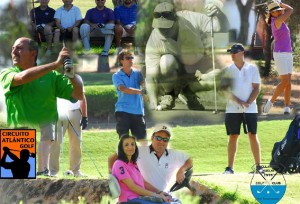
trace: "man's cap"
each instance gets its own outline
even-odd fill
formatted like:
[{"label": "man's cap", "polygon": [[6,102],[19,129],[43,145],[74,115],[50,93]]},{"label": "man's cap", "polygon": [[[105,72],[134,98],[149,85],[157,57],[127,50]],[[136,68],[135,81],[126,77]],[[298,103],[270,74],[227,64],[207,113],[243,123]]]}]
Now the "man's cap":
[{"label": "man's cap", "polygon": [[153,130],[152,135],[153,135],[158,132],[160,131],[164,131],[165,132],[170,136],[171,136],[171,131],[168,125],[164,124],[159,124],[155,126]]},{"label": "man's cap", "polygon": [[284,8],[280,7],[279,3],[277,2],[270,2],[272,3],[268,4],[268,11],[269,13],[276,10],[284,10]]},{"label": "man's cap", "polygon": [[236,53],[244,51],[244,46],[242,44],[238,43],[237,43],[233,45],[232,46],[231,48],[226,51],[229,52],[232,54],[236,54]]},{"label": "man's cap", "polygon": [[[175,19],[168,19],[162,16],[158,18],[153,18],[152,27],[155,28],[171,28],[173,25],[175,21]],[[173,12],[175,12],[173,4],[166,2],[164,2],[157,5],[154,10],[154,13]]]}]

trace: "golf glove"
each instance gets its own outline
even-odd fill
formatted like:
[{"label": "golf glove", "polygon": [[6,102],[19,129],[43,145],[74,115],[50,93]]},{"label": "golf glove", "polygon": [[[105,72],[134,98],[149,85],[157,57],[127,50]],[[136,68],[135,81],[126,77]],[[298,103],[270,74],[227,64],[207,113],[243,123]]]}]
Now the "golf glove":
[{"label": "golf glove", "polygon": [[64,59],[63,66],[64,71],[64,75],[69,78],[74,78],[75,74],[74,71],[74,67],[72,61],[69,57],[65,57]]},{"label": "golf glove", "polygon": [[82,117],[80,124],[81,127],[82,125],[82,130],[86,129],[88,125],[88,118],[86,117]]}]

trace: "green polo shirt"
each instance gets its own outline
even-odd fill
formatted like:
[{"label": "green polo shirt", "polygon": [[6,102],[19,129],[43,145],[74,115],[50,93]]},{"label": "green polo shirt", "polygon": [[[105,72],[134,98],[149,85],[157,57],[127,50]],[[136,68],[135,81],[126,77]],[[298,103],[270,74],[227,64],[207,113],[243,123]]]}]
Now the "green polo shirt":
[{"label": "green polo shirt", "polygon": [[56,121],[58,117],[56,102],[57,97],[66,99],[71,101],[71,96],[73,89],[73,87],[68,78],[64,76],[56,71],[52,71],[45,75],[31,82],[18,86],[11,86],[14,76],[22,70],[17,67],[11,67],[1,71],[0,74],[1,85],[2,85],[5,98],[7,113],[7,123],[9,127],[34,126],[47,123]]}]

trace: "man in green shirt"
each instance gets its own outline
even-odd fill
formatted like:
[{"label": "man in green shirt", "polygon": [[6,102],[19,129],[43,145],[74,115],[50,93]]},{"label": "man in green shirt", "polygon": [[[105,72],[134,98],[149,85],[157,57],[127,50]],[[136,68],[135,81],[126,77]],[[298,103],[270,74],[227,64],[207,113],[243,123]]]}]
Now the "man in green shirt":
[{"label": "man in green shirt", "polygon": [[83,98],[83,92],[82,83],[73,72],[65,72],[65,76],[55,71],[63,65],[64,58],[69,56],[69,52],[67,48],[63,48],[59,54],[57,60],[52,63],[36,66],[36,61],[38,53],[38,49],[35,42],[31,39],[22,37],[16,40],[12,48],[11,54],[13,63],[13,67],[5,69],[0,72],[0,81],[4,91],[7,113],[7,125],[12,128],[29,127],[35,127],[39,126],[41,131],[41,138],[38,149],[38,172],[49,176],[49,158],[51,142],[55,139],[55,124],[58,118],[56,103],[56,98],[59,97],[75,102]]}]

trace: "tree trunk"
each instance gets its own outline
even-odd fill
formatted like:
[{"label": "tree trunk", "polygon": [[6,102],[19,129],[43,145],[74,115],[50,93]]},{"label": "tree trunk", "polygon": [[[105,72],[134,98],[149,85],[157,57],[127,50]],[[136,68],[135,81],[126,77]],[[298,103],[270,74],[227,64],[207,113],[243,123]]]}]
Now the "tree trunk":
[{"label": "tree trunk", "polygon": [[246,45],[247,43],[249,28],[249,14],[254,1],[255,0],[248,0],[246,4],[247,5],[243,5],[243,4],[241,0],[236,0],[236,2],[240,15],[241,22],[240,31],[238,39],[238,42],[243,44]]}]

